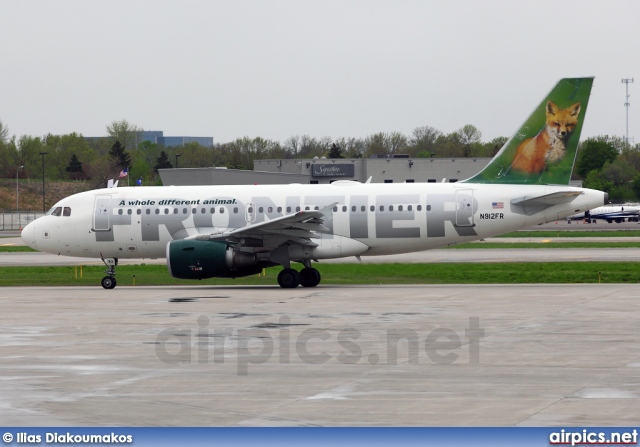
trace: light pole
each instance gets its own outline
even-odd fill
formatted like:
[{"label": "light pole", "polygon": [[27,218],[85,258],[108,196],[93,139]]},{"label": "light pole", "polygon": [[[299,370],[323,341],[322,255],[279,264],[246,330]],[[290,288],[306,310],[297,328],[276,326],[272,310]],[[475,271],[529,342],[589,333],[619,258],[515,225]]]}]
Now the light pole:
[{"label": "light pole", "polygon": [[20,166],[17,168],[16,175],[16,210],[18,214],[18,222],[20,229],[21,227],[20,220],[19,201],[19,182],[18,184],[19,169],[23,168],[25,166]]},{"label": "light pole", "polygon": [[175,162],[176,160],[175,166],[177,170],[178,167],[178,157],[182,156],[180,155],[182,154],[175,154]]},{"label": "light pole", "polygon": [[38,153],[42,156],[42,186],[43,206],[43,213],[47,212],[46,211],[45,192],[45,171],[44,156],[48,153],[46,152],[42,152]]}]

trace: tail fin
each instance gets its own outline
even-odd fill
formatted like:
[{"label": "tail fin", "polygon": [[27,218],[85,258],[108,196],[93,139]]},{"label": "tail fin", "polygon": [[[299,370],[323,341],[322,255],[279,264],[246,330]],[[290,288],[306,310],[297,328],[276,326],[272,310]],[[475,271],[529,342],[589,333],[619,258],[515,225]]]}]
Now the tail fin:
[{"label": "tail fin", "polygon": [[528,184],[569,184],[576,157],[578,144],[593,82],[593,77],[587,78],[569,78],[561,79],[533,112],[484,169],[479,173],[463,182],[469,183]]}]

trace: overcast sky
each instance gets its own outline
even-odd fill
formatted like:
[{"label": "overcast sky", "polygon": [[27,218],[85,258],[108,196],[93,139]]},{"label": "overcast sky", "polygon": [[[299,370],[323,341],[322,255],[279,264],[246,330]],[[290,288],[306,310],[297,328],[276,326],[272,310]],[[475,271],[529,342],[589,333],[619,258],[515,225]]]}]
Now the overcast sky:
[{"label": "overcast sky", "polygon": [[640,143],[640,4],[637,0],[523,1],[371,1],[279,1],[160,1],[156,0],[60,1],[0,1],[1,68],[0,73],[0,118],[14,136],[77,133],[87,136],[104,136],[107,124],[122,118],[147,130],[163,130],[165,135],[211,136],[221,144],[248,135],[283,141],[293,135],[308,134],[315,137],[365,137],[373,133],[399,131],[408,135],[415,127],[427,125],[448,133],[470,123],[481,129],[484,142],[498,136],[510,136],[560,77],[596,76],[582,137],[604,134],[625,136],[625,88],[620,79],[636,77],[636,84],[630,84],[630,136]]}]

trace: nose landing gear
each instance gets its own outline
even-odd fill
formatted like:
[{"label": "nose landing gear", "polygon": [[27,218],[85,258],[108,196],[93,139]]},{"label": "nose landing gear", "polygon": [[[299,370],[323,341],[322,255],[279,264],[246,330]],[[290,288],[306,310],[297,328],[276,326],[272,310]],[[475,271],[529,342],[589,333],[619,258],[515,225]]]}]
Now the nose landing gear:
[{"label": "nose landing gear", "polygon": [[104,271],[107,273],[107,276],[103,277],[101,281],[101,284],[104,289],[111,289],[115,288],[117,283],[115,277],[115,269],[118,262],[118,258],[107,258],[101,257],[102,261],[108,269]]}]

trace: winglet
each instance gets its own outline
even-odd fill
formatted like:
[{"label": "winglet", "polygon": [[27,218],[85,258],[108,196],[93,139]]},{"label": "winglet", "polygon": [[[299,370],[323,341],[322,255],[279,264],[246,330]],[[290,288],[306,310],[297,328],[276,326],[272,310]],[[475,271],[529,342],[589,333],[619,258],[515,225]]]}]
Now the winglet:
[{"label": "winglet", "polygon": [[559,184],[568,185],[576,158],[578,144],[593,82],[593,77],[585,78],[569,78],[561,79],[526,120],[482,171],[464,182],[470,183],[527,184]]}]

